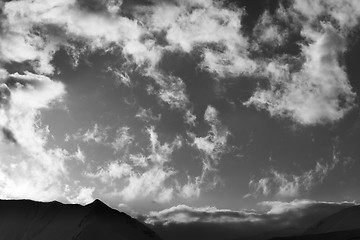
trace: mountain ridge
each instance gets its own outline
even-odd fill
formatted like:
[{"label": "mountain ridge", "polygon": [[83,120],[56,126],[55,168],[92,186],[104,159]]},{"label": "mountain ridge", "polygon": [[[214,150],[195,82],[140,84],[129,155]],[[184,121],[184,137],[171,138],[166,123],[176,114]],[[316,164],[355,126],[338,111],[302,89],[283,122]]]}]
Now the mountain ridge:
[{"label": "mountain ridge", "polygon": [[162,240],[157,234],[143,224],[124,213],[111,208],[98,199],[93,202],[83,206],[78,204],[66,204],[58,202],[38,202],[30,200],[0,200],[0,239],[13,240],[93,240],[110,239],[123,240]]},{"label": "mountain ridge", "polygon": [[333,214],[322,219],[315,224],[311,227],[304,231],[303,233],[296,236],[278,237],[270,238],[270,240],[360,240],[360,205],[356,205],[341,210]]}]

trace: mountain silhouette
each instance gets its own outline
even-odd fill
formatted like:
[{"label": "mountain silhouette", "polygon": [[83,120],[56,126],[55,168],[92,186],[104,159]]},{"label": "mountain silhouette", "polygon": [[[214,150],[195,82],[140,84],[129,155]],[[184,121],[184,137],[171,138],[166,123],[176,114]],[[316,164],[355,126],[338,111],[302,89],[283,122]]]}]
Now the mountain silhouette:
[{"label": "mountain silhouette", "polygon": [[93,202],[84,206],[76,204],[63,204],[59,202],[39,202],[28,200],[0,200],[0,239],[13,240],[103,240],[161,240],[156,233],[151,230],[143,224],[124,213],[118,211],[109,207],[98,199]]},{"label": "mountain silhouette", "polygon": [[304,232],[304,234],[314,234],[332,232],[339,231],[343,231],[356,229],[360,229],[360,206],[352,206],[354,207],[349,207],[338,212],[330,216],[325,218]]},{"label": "mountain silhouette", "polygon": [[360,240],[360,206],[352,206],[344,209],[321,220],[314,225],[308,229],[301,235],[297,236],[285,237],[278,237],[270,239],[272,240]]}]

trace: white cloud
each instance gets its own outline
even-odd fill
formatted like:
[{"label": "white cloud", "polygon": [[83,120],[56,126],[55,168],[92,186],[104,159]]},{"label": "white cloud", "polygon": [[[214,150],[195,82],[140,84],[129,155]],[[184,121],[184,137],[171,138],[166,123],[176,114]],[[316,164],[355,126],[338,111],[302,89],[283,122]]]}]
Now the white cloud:
[{"label": "white cloud", "polygon": [[76,195],[72,197],[68,197],[67,199],[70,203],[79,204],[85,205],[90,203],[94,201],[93,194],[93,193],[95,190],[95,188],[93,187],[81,187],[77,195]]},{"label": "white cloud", "polygon": [[[22,0],[23,1],[9,2],[5,3],[4,10],[3,32],[1,38],[0,51],[2,56],[2,60],[20,62],[30,60],[36,72],[50,74],[54,71],[54,67],[50,63],[54,53],[58,50],[60,46],[67,46],[76,52],[69,42],[69,40],[73,40],[80,41],[89,46],[89,50],[104,49],[109,48],[111,43],[114,43],[122,48],[124,54],[131,55],[138,63],[140,60],[145,61],[153,56],[145,56],[145,54],[150,55],[151,50],[147,49],[146,43],[140,42],[140,37],[145,32],[137,21],[119,15],[113,11],[109,11],[108,14],[103,14],[87,11],[80,9],[75,0],[55,1],[48,2],[43,0],[28,1]],[[140,46],[144,49],[140,51]],[[108,7],[112,8],[109,4]]]},{"label": "white cloud", "polygon": [[152,210],[146,217],[145,223],[149,224],[153,224],[160,223],[167,225],[172,223],[179,224],[185,224],[194,222],[199,223],[230,223],[253,222],[257,222],[261,220],[261,216],[256,213],[252,212],[242,211],[235,211],[227,209],[218,209],[215,207],[205,206],[207,207],[192,207],[185,205],[179,205],[157,212]]},{"label": "white cloud", "polygon": [[107,71],[108,72],[112,73],[112,74],[115,78],[115,84],[116,86],[120,86],[122,84],[129,87],[132,86],[131,80],[127,72],[126,71],[122,71],[119,69],[108,66]]},{"label": "white cloud", "polygon": [[[229,76],[236,76],[245,73],[252,73],[256,68],[256,63],[248,57],[248,39],[241,34],[241,18],[244,12],[240,9],[227,8],[220,2],[216,2],[211,0],[201,1],[188,1],[164,2],[155,3],[152,7],[145,8],[143,6],[139,11],[138,17],[152,33],[164,33],[167,42],[165,46],[158,48],[158,57],[162,52],[169,51],[179,51],[187,53],[197,50],[201,52],[203,59],[200,65],[202,68],[216,74],[221,77]],[[159,58],[152,57],[155,61],[159,62]],[[152,44],[150,49],[155,49]]]},{"label": "white cloud", "polygon": [[111,144],[112,148],[117,152],[119,152],[128,146],[133,142],[134,138],[134,136],[132,135],[130,135],[129,130],[130,128],[126,126],[125,126],[118,128],[116,132],[116,135],[112,143]]},{"label": "white cloud", "polygon": [[212,180],[208,180],[210,175],[217,171],[216,167],[219,163],[222,155],[227,152],[227,139],[230,133],[226,127],[222,125],[222,124],[218,117],[218,111],[213,107],[209,105],[205,111],[204,115],[204,119],[206,123],[210,126],[210,130],[208,132],[206,136],[196,136],[193,132],[188,132],[189,137],[192,139],[192,146],[196,148],[201,154],[202,166],[202,172],[201,176],[196,177],[192,181],[188,180],[188,183],[183,187],[181,195],[184,196],[197,196],[200,194],[198,192],[201,186],[206,185],[207,188],[212,188],[216,186],[219,182],[219,178],[215,176],[212,177]]},{"label": "white cloud", "polygon": [[191,110],[187,110],[185,113],[184,119],[187,124],[194,127],[196,126],[196,118],[197,120],[196,114],[195,116]]},{"label": "white cloud", "polygon": [[353,202],[331,202],[317,201],[306,199],[296,199],[290,202],[274,201],[264,201],[259,203],[259,205],[268,208],[267,214],[281,215],[282,214],[293,211],[299,211],[299,210],[308,208],[315,205],[337,205],[352,206],[356,204]]},{"label": "white cloud", "polygon": [[148,162],[148,158],[146,157],[142,154],[131,154],[129,157],[129,159],[134,166],[145,167],[147,167],[149,163]]},{"label": "white cloud", "polygon": [[89,177],[99,179],[104,183],[110,183],[117,179],[122,179],[131,175],[132,173],[132,168],[129,164],[121,162],[115,161],[113,161],[103,168],[99,168],[99,170],[95,173],[86,173],[85,175]]},{"label": "white cloud", "polygon": [[261,44],[265,44],[276,47],[280,46],[284,44],[289,34],[287,30],[285,29],[281,29],[279,25],[275,22],[275,17],[270,15],[269,11],[265,11],[261,16],[258,21],[253,31],[256,38],[256,41],[260,42]]},{"label": "white cloud", "polygon": [[42,125],[39,117],[41,110],[50,108],[55,103],[61,100],[65,93],[65,88],[63,84],[52,80],[44,76],[25,72],[24,76],[17,73],[8,75],[15,81],[14,85],[8,86],[6,81],[2,86],[7,88],[6,94],[7,99],[2,98],[2,105],[0,111],[0,128],[6,129],[8,137],[11,133],[12,143],[1,139],[0,148],[2,164],[0,168],[0,185],[2,198],[29,198],[37,200],[45,200],[58,199],[62,196],[61,187],[63,177],[67,175],[67,171],[65,166],[65,162],[70,156],[67,151],[56,147],[52,148],[47,148],[47,141],[50,133],[48,127]]},{"label": "white cloud", "polygon": [[193,207],[185,205],[178,205],[159,211],[152,211],[148,214],[144,216],[145,223],[154,225],[158,224],[167,225],[171,224],[184,225],[190,227],[196,227],[199,223],[213,227],[219,227],[223,223],[227,232],[229,224],[236,225],[236,229],[246,229],[250,232],[258,231],[263,232],[268,232],[285,229],[285,227],[296,228],[307,228],[321,219],[335,213],[344,208],[356,205],[354,202],[332,202],[316,201],[304,199],[296,199],[290,202],[272,201],[268,201],[257,203],[266,210],[240,210],[220,209],[208,206],[202,207]]},{"label": "white cloud", "polygon": [[154,94],[163,102],[168,104],[171,108],[185,110],[190,103],[188,97],[186,93],[186,85],[180,77],[175,77],[170,75],[168,76],[163,74],[156,70],[149,70],[148,75],[152,77],[160,88],[157,92],[155,89],[150,89],[149,93]]},{"label": "white cloud", "polygon": [[189,175],[188,177],[188,182],[182,186],[180,187],[179,196],[180,196],[186,199],[197,197],[197,199],[200,195],[201,191],[200,185],[201,187],[201,181],[200,177],[195,177],[193,181]]},{"label": "white cloud", "polygon": [[135,116],[145,122],[150,123],[156,122],[160,121],[161,117],[161,114],[155,115],[151,109],[145,109],[140,107],[139,111],[138,112]]},{"label": "white cloud", "polygon": [[230,133],[227,128],[223,126],[221,122],[218,118],[218,111],[213,107],[209,105],[206,110],[204,114],[204,120],[209,124],[211,128],[206,137],[194,137],[194,145],[208,157],[212,159],[216,162],[219,160],[220,155],[226,151],[227,138]]},{"label": "white cloud", "polygon": [[266,90],[258,89],[250,99],[244,104],[248,106],[252,104],[259,108],[267,110],[272,116],[289,117],[300,124],[307,125],[312,125],[330,123],[340,120],[354,105],[355,94],[352,90],[343,66],[339,64],[339,57],[346,50],[345,39],[331,26],[323,23],[321,32],[316,32],[305,26],[301,34],[309,40],[311,44],[302,46],[302,52],[305,62],[300,70],[296,72],[291,72],[289,65],[280,63],[276,61],[270,63],[266,66],[265,71],[270,81],[270,89]]},{"label": "white cloud", "polygon": [[269,170],[269,177],[262,178],[257,181],[253,179],[249,182],[249,186],[254,189],[254,193],[250,195],[263,194],[261,195],[268,196],[271,192],[278,196],[287,198],[298,197],[301,193],[306,192],[310,190],[315,186],[321,184],[331,171],[335,168],[339,161],[338,157],[335,151],[331,162],[323,164],[317,162],[314,168],[304,172],[299,175],[288,174],[284,173],[274,170]]},{"label": "white cloud", "polygon": [[[170,165],[172,153],[182,145],[180,138],[175,138],[173,142],[161,144],[158,139],[158,136],[153,126],[146,130],[149,136],[150,144],[148,148],[149,154],[145,155],[141,154],[130,154],[128,158],[121,161],[111,162],[108,166],[98,169],[98,171],[94,173],[86,173],[87,176],[99,179],[104,183],[111,184],[111,188],[106,190],[109,195],[122,197],[124,201],[131,201],[140,197],[144,198],[149,197],[160,203],[163,203],[172,200],[175,186],[170,181],[170,177],[177,173]],[[119,183],[115,185],[111,183]]]},{"label": "white cloud", "polygon": [[85,160],[86,158],[83,151],[82,151],[80,147],[77,147],[77,149],[75,153],[74,152],[74,157],[78,160],[83,163],[85,163]]},{"label": "white cloud", "polygon": [[[253,187],[256,193],[260,193],[264,195],[264,196],[268,196],[270,194],[271,190],[269,185],[270,183],[270,179],[268,178],[263,178],[257,181],[257,182],[252,179],[249,183],[249,186]],[[246,198],[252,195],[251,194],[247,194],[243,197]]]},{"label": "white cloud", "polygon": [[108,132],[110,128],[111,127],[105,127],[98,125],[100,124],[95,123],[92,127],[86,130],[86,132],[82,133],[82,129],[81,129],[71,136],[73,139],[80,140],[86,142],[93,142],[103,144],[108,140]]},{"label": "white cloud", "polygon": [[309,21],[314,22],[318,21],[319,17],[326,15],[330,16],[337,21],[340,26],[341,30],[349,30],[354,27],[359,23],[360,11],[360,5],[359,1],[355,0],[345,0],[341,1],[333,0],[314,0],[316,1],[308,0],[295,0],[293,6],[294,10],[299,11],[302,15],[307,17]]}]

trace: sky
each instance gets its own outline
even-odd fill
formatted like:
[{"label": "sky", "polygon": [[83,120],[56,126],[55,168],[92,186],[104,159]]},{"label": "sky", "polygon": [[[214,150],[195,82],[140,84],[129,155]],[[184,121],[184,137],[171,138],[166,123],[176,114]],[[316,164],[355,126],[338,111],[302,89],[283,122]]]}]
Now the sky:
[{"label": "sky", "polygon": [[360,1],[354,0],[233,1],[229,0],[19,0],[13,1],[1,0],[0,8],[0,199],[27,199],[85,204],[99,198],[110,206],[134,216],[140,216],[143,221],[164,231],[175,232],[184,227],[223,226],[222,231],[234,234],[230,229],[276,226],[280,228],[290,223],[299,224],[316,213],[327,214],[359,202],[360,141],[359,80],[360,43],[359,36]]}]

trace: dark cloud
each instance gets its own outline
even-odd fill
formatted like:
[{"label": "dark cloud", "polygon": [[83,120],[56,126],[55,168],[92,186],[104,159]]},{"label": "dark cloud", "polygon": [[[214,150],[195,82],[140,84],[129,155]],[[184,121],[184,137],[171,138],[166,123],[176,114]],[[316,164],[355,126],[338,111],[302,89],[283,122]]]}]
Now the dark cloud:
[{"label": "dark cloud", "polygon": [[13,132],[9,129],[8,129],[5,127],[3,127],[2,130],[3,136],[8,142],[12,142],[12,143],[16,144],[18,143],[15,137]]}]

